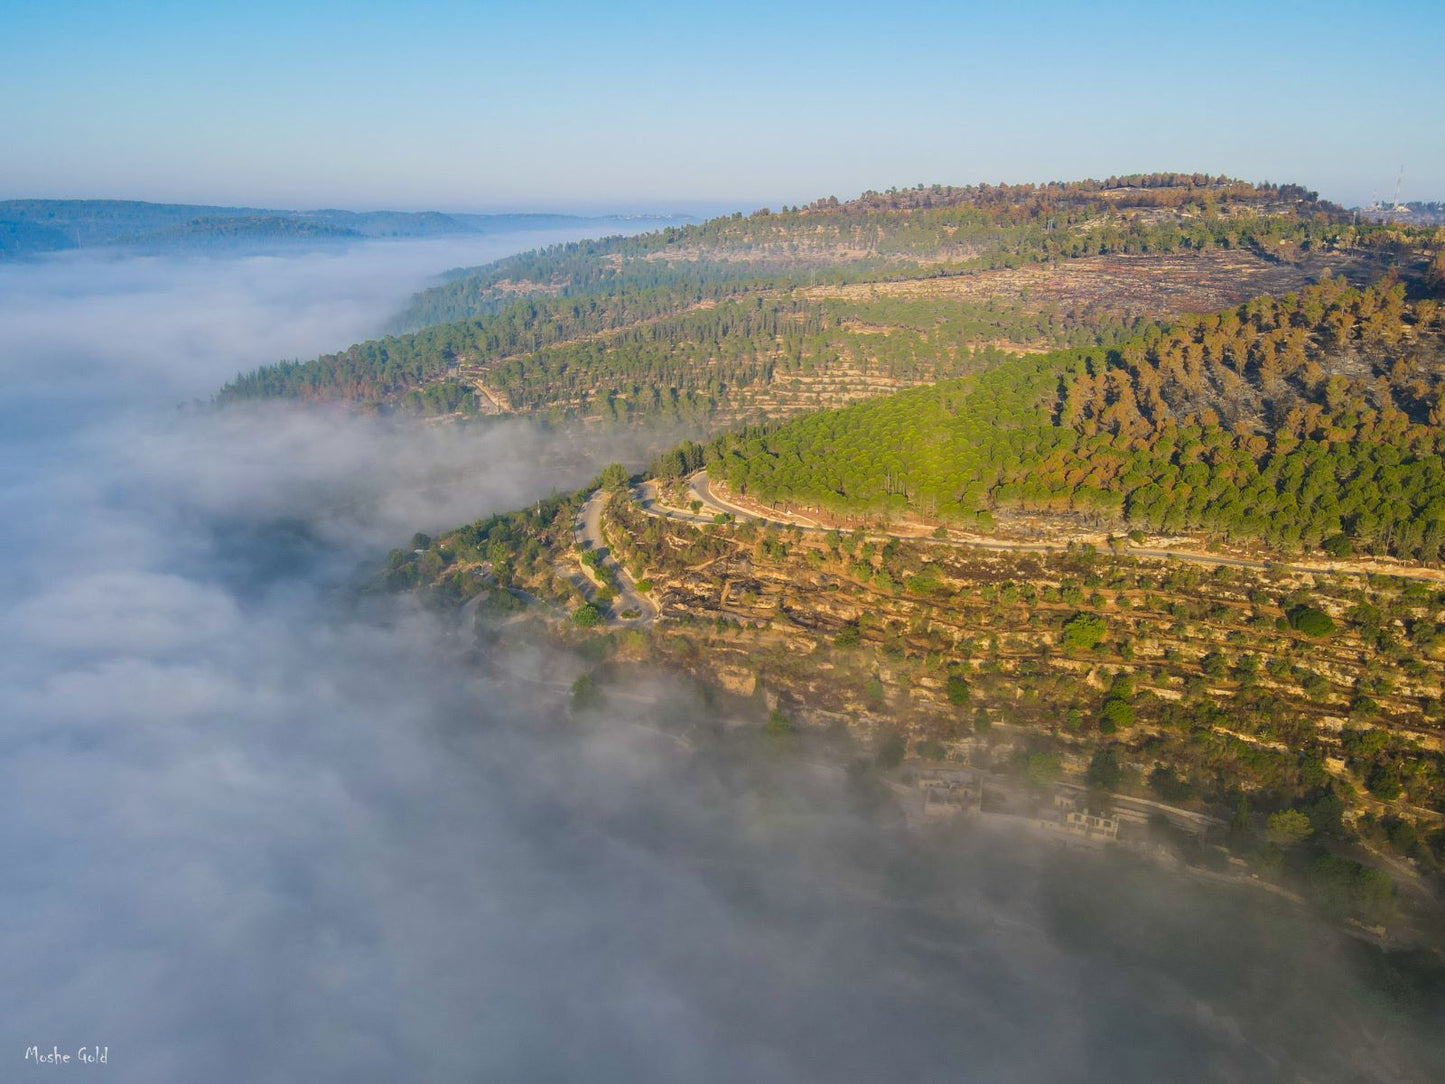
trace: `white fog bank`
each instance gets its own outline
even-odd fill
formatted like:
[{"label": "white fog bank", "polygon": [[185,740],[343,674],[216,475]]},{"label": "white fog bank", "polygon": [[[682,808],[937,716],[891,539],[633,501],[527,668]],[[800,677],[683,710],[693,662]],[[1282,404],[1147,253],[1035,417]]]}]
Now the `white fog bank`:
[{"label": "white fog bank", "polygon": [[[641,671],[588,716],[568,711],[568,685],[586,666],[577,656],[509,637],[479,648],[468,627],[403,597],[355,610],[343,604],[347,577],[413,533],[468,521],[577,484],[633,447],[525,426],[427,427],[275,406],[216,414],[173,409],[255,363],[333,348],[365,335],[429,270],[480,258],[386,246],[287,261],[63,261],[0,269],[0,705],[0,1080],[80,1078],[141,1084],[450,1081],[706,1082],[1439,1080],[1445,1071],[1438,1034],[1363,979],[1345,942],[1286,908],[1113,860],[1069,856],[985,831],[918,838],[872,815],[843,773],[810,770],[710,724],[697,690],[675,676]],[[108,1050],[106,1065],[39,1067],[22,1059],[26,1047]]]}]

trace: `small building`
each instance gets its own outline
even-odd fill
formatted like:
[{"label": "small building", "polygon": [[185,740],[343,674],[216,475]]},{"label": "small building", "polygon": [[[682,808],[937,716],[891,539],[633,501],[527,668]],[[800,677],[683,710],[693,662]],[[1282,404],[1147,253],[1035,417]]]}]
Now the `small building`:
[{"label": "small building", "polygon": [[1114,840],[1118,838],[1119,821],[1116,817],[1091,814],[1085,811],[1071,810],[1065,814],[1062,826],[1066,829],[1093,838]]},{"label": "small building", "polygon": [[1045,810],[1036,820],[1037,825],[1051,830],[1079,835],[1094,840],[1118,840],[1120,821],[1118,816],[1110,814],[1097,814],[1089,812],[1083,793],[1062,788],[1054,792],[1052,810]]},{"label": "small building", "polygon": [[929,767],[918,769],[915,774],[915,785],[923,794],[923,814],[930,817],[947,816],[981,808],[983,792],[982,777],[975,771],[959,768]]}]

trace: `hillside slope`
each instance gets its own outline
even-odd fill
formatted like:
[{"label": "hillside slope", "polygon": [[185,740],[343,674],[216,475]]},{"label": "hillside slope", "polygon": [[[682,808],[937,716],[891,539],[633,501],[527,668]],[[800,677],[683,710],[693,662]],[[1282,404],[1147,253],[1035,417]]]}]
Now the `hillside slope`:
[{"label": "hillside slope", "polygon": [[1159,530],[1207,529],[1227,538],[1256,538],[1281,546],[1352,545],[1413,559],[1439,560],[1445,532],[1445,330],[1437,300],[1406,301],[1404,286],[1381,284],[1360,291],[1334,278],[1281,299],[1265,299],[1146,334],[1113,349],[1070,351],[1009,362],[973,379],[948,382],[800,419],[772,432],[729,434],[708,449],[712,470],[740,492],[842,515],[909,514],[989,528],[998,513],[1028,510],[1070,513],[1108,523]]},{"label": "hillside slope", "polygon": [[1067,185],[915,189],[744,217],[737,215],[635,237],[563,245],[513,257],[418,295],[403,317],[405,324],[451,321],[360,345],[313,361],[285,363],[238,376],[219,396],[221,401],[277,397],[344,400],[369,407],[426,413],[511,411],[622,422],[662,415],[687,418],[716,430],[743,421],[785,416],[979,368],[969,359],[1009,351],[1117,343],[1149,322],[1299,288],[1334,272],[1363,285],[1393,266],[1416,278],[1424,272],[1419,237],[1392,227],[1358,227],[1302,189],[1245,185],[1220,179],[1159,176]]}]

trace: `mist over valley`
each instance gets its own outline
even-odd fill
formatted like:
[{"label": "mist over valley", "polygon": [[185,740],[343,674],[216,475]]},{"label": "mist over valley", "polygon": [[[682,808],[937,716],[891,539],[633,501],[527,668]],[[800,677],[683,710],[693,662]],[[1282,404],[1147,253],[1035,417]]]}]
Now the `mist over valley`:
[{"label": "mist over valley", "polygon": [[108,1078],[127,1081],[510,1080],[1436,1080],[1445,1064],[1428,966],[1386,954],[1266,891],[1214,884],[1122,851],[1069,848],[998,819],[911,825],[897,791],[874,767],[871,744],[843,729],[778,738],[765,732],[766,705],[620,653],[613,661],[524,622],[360,588],[407,538],[527,507],[585,486],[612,460],[637,468],[693,430],[671,419],[625,429],[513,416],[429,425],[398,415],[260,401],[217,411],[193,405],[242,370],[373,336],[431,273],[550,239],[514,237],[482,248],[394,242],[281,258],[96,260],[77,253],[0,269],[0,418],[6,461],[0,675],[7,721],[0,777],[6,886],[0,897],[0,954],[9,977],[0,1054],[19,1063],[26,1047],[106,1045]]},{"label": "mist over valley", "polygon": [[1445,202],[1445,6],[1411,0],[1383,9],[1220,0],[1209,31],[1154,3],[922,4],[897,12],[811,0],[720,5],[367,3],[196,5],[5,0],[0,23],[0,1084],[46,1078],[149,1084],[813,1084],[1194,1084],[1432,1084],[1445,1078]]}]

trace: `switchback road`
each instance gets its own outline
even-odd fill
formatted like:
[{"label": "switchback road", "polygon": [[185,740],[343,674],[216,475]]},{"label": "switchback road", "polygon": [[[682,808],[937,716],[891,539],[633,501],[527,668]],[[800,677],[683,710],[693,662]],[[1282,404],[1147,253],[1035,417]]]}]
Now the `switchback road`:
[{"label": "switchback road", "polygon": [[[611,556],[603,533],[601,520],[608,494],[606,490],[598,489],[589,498],[580,511],[574,526],[574,536],[579,550],[597,552],[602,556],[602,566],[612,573],[617,586],[617,596],[611,606],[617,624],[632,625],[650,624],[657,616],[657,606],[638,591],[630,574]],[[634,618],[615,616],[634,610],[640,615]]]}]

